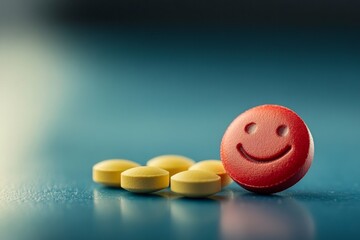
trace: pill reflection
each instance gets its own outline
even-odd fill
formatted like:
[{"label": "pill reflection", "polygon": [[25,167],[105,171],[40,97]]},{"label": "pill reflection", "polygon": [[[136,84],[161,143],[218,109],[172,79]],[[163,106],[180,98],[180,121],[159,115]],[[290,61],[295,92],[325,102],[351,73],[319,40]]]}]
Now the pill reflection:
[{"label": "pill reflection", "polygon": [[112,233],[120,233],[119,228],[116,226],[121,224],[121,204],[122,198],[121,193],[115,189],[108,188],[104,187],[99,187],[93,190],[93,194],[94,212],[93,226],[90,230],[94,234],[101,236],[105,238],[110,237]]},{"label": "pill reflection", "polygon": [[221,208],[221,229],[222,239],[296,239],[314,239],[314,224],[310,213],[302,206],[296,200],[277,196],[256,196],[252,195],[247,195],[235,196],[233,199],[222,201]]},{"label": "pill reflection", "polygon": [[[135,239],[136,237],[149,238],[160,237],[168,239],[170,235],[169,224],[170,213],[169,200],[161,196],[154,194],[133,194],[122,189],[114,188],[99,187],[93,191],[94,201],[94,234],[98,235],[105,239],[107,235],[110,237],[117,233],[123,239]],[[158,228],[160,222],[163,226],[163,231],[153,231]]]},{"label": "pill reflection", "polygon": [[170,200],[171,223],[171,227],[173,234],[172,239],[193,239],[195,235],[197,239],[217,239],[219,235],[220,202],[216,200],[208,198],[200,199],[196,199],[180,197],[180,198]]}]

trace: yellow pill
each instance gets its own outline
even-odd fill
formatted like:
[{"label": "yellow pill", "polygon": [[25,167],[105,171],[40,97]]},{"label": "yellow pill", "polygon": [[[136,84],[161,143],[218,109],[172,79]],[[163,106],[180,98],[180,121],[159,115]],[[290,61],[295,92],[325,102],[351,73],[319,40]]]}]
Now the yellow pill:
[{"label": "yellow pill", "polygon": [[170,176],[172,176],[175,174],[186,170],[195,163],[192,159],[183,156],[177,155],[163,155],[151,159],[147,162],[147,166],[152,166],[161,168],[169,172]]},{"label": "yellow pill", "polygon": [[108,160],[105,160],[98,163],[93,166],[93,181],[104,185],[109,186],[120,187],[120,180],[121,182],[120,174],[124,171],[131,168],[139,166],[141,166],[137,163],[129,160],[121,159],[112,159]]},{"label": "yellow pill", "polygon": [[214,173],[208,171],[198,170],[189,170],[178,173],[171,177],[171,189],[172,191],[187,197],[204,197],[209,196],[221,191],[221,180],[219,176]]},{"label": "yellow pill", "polygon": [[218,175],[221,179],[221,183],[222,187],[224,187],[228,185],[232,182],[232,180],[225,170],[223,165],[221,161],[219,160],[205,160],[197,163],[190,167],[189,170],[201,170],[210,171]]},{"label": "yellow pill", "polygon": [[156,167],[146,166],[136,167],[122,172],[121,177],[121,187],[131,192],[141,193],[145,193],[154,192],[165,188],[169,186],[169,172],[160,168]]}]

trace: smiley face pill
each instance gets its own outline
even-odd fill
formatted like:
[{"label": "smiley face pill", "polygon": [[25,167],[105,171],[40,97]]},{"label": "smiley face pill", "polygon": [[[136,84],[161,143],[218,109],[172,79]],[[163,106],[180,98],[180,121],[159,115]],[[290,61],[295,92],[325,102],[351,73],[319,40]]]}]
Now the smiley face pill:
[{"label": "smiley face pill", "polygon": [[289,109],[278,105],[261,105],[246,111],[238,116],[230,125],[223,136],[220,153],[222,161],[227,172],[233,180],[246,189],[250,191],[261,193],[275,193],[287,189],[299,181],[307,172],[312,162],[314,154],[314,145],[312,136],[309,129],[301,118],[296,113]]},{"label": "smiley face pill", "polygon": [[221,179],[221,186],[224,187],[228,185],[232,182],[232,180],[228,175],[226,172],[222,163],[220,160],[205,160],[197,163],[190,167],[189,170],[200,170],[209,171],[214,173],[218,175]]},{"label": "smiley face pill", "polygon": [[195,163],[192,159],[183,156],[177,155],[162,155],[151,159],[147,162],[147,166],[159,167],[169,172],[170,176],[172,176],[175,174],[186,170]]},{"label": "smiley face pill", "polygon": [[111,159],[109,160],[105,160],[98,163],[93,166],[92,177],[93,175],[93,181],[107,186],[120,187],[120,183],[121,179],[120,176],[122,172],[128,169],[139,166],[141,166],[137,163],[129,160],[121,159]]},{"label": "smiley face pill", "polygon": [[184,171],[176,174],[171,177],[171,190],[174,192],[187,197],[204,197],[209,196],[221,191],[221,180],[219,176],[214,173],[208,171],[198,170],[187,170],[189,171]]},{"label": "smiley face pill", "polygon": [[160,168],[156,167],[146,166],[142,166],[138,167],[132,168],[121,173],[121,187],[131,192],[140,193],[148,193],[158,191],[165,188],[169,187],[169,172]]}]

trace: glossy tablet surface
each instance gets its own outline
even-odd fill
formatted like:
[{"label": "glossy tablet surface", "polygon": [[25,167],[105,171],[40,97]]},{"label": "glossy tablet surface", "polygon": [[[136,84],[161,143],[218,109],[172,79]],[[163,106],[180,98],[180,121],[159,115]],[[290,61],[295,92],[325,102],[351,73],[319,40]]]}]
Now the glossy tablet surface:
[{"label": "glossy tablet surface", "polygon": [[187,157],[179,155],[163,155],[150,159],[147,163],[147,165],[161,168],[169,172],[170,176],[171,176],[179,172],[185,171],[186,170],[195,163],[193,160]]},{"label": "glossy tablet surface", "polygon": [[221,177],[221,183],[222,187],[224,187],[228,185],[232,182],[232,180],[226,172],[222,163],[220,160],[205,160],[198,162],[189,168],[189,170],[200,170],[209,171],[214,173]]},{"label": "glossy tablet surface", "polygon": [[181,172],[171,177],[171,189],[172,191],[187,197],[204,197],[215,194],[221,190],[221,181],[219,176],[214,173],[208,171],[198,170],[190,170]]},{"label": "glossy tablet surface", "polygon": [[165,188],[169,186],[169,173],[162,169],[156,167],[144,166],[139,166],[141,167],[136,167],[123,172],[121,175],[121,187],[129,191],[139,193],[145,193],[154,192]]},{"label": "glossy tablet surface", "polygon": [[137,163],[129,160],[121,159],[111,159],[109,160],[105,160],[98,163],[93,166],[93,181],[107,186],[120,187],[120,179],[121,181],[120,175],[122,172],[128,169],[139,166],[141,166]]}]

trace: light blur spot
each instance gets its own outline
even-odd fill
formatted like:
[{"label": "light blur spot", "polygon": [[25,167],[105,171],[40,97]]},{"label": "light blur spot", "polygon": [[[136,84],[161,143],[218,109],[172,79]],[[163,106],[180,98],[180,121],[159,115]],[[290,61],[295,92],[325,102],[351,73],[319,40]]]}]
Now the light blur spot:
[{"label": "light blur spot", "polygon": [[50,33],[45,31],[32,31],[16,30],[12,29],[7,31],[2,29],[0,37],[0,130],[0,162],[2,166],[0,172],[8,173],[21,163],[23,168],[33,164],[29,160],[31,154],[35,152],[48,128],[59,113],[64,102],[62,98],[65,93],[68,80],[64,74],[65,70],[62,66],[62,60],[61,49],[51,40]]}]

